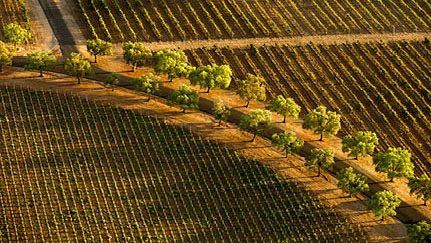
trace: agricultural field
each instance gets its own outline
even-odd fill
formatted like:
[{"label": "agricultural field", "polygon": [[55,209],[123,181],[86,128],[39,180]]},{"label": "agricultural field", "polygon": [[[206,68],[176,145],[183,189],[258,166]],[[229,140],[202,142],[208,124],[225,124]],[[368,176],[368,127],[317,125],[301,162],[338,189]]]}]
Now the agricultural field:
[{"label": "agricultural field", "polygon": [[285,242],[367,242],[366,236],[361,231],[325,205],[316,197],[296,183],[277,176],[273,171],[218,144],[204,140],[183,128],[171,126],[162,121],[134,112],[55,92],[38,91],[2,86],[0,90],[0,139],[8,146],[2,146],[0,153],[0,216],[1,241],[34,242],[91,242],[95,241],[112,242],[244,242],[248,241],[269,242]]},{"label": "agricultural field", "polygon": [[366,0],[291,0],[223,0],[219,1],[211,0],[196,1],[188,0],[126,0],[122,1],[114,0],[73,0],[77,8],[76,15],[88,39],[97,37],[115,42],[129,41],[167,41],[197,39],[243,38],[246,37],[283,36],[360,33],[403,32],[429,31],[431,24],[431,3],[426,0],[382,0],[378,1]]},{"label": "agricultural field", "polygon": [[263,76],[266,80],[267,92],[273,97],[278,94],[293,98],[302,106],[302,115],[322,104],[341,114],[342,124],[341,136],[363,130],[375,131],[380,139],[378,150],[383,151],[389,147],[402,147],[411,151],[417,174],[431,173],[430,141],[431,137],[431,121],[429,117],[431,110],[431,68],[429,62],[431,58],[431,44],[421,41],[417,42],[367,43],[354,43],[339,45],[318,45],[311,43],[304,46],[290,46],[292,45],[253,47],[242,49],[220,48],[215,47],[208,49],[203,48],[187,50],[186,52],[192,64],[199,66],[211,63],[228,64],[232,67],[235,79],[244,79],[247,72]]},{"label": "agricultural field", "polygon": [[3,27],[8,24],[13,23],[18,23],[22,26],[27,27],[25,28],[30,29],[31,27],[29,23],[29,18],[25,2],[24,0],[0,0],[0,7],[1,11],[0,18],[0,40],[2,39],[3,31]]}]

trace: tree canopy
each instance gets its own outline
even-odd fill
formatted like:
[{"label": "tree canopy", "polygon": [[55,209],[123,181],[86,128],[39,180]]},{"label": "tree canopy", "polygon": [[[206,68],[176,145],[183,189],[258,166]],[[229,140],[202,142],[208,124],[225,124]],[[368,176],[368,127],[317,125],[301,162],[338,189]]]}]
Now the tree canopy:
[{"label": "tree canopy", "polygon": [[428,177],[428,175],[424,174],[420,177],[410,177],[409,180],[408,185],[410,188],[410,194],[416,194],[418,198],[422,198],[424,201],[424,205],[426,206],[427,205],[427,201],[431,199],[431,178]]},{"label": "tree canopy", "polygon": [[350,157],[354,157],[358,160],[358,156],[366,157],[366,156],[371,154],[374,152],[375,148],[378,143],[378,139],[376,134],[372,132],[368,131],[364,132],[363,131],[359,131],[352,136],[353,135],[347,135],[343,137],[342,144],[342,150],[344,153],[349,152],[348,156]]},{"label": "tree canopy", "polygon": [[133,65],[132,66],[132,72],[134,72],[137,67],[141,67],[146,65],[150,65],[152,57],[152,51],[147,48],[146,48],[142,42],[136,42],[134,43],[129,41],[123,44],[123,57],[127,64]]},{"label": "tree canopy", "polygon": [[3,32],[4,32],[3,36],[3,40],[8,43],[12,43],[15,47],[17,44],[21,44],[28,43],[32,36],[30,32],[16,23],[12,23],[5,26],[4,27]]},{"label": "tree canopy", "polygon": [[377,172],[383,172],[387,173],[387,175],[391,182],[396,178],[406,177],[408,178],[413,176],[414,169],[414,165],[411,160],[411,156],[410,152],[404,149],[400,148],[389,148],[386,153],[378,152],[373,158],[373,163]]},{"label": "tree canopy", "polygon": [[219,101],[212,109],[212,112],[214,117],[218,122],[219,120],[219,126],[221,126],[222,121],[226,121],[229,117],[231,113],[231,107],[228,106],[223,103],[223,101]]},{"label": "tree canopy", "polygon": [[253,133],[254,135],[251,141],[254,142],[255,139],[257,134],[261,134],[264,130],[264,129],[268,128],[272,126],[272,121],[271,114],[269,111],[260,109],[255,109],[257,110],[252,110],[247,114],[243,114],[240,121],[239,126],[241,130],[244,130]]},{"label": "tree canopy", "polygon": [[94,56],[95,63],[97,63],[97,56],[113,55],[112,54],[112,43],[96,38],[98,39],[95,39],[87,40],[86,44],[87,48],[87,50],[90,54]]},{"label": "tree canopy", "polygon": [[183,112],[185,113],[186,109],[195,110],[199,109],[198,103],[199,101],[199,93],[195,90],[186,85],[182,84],[181,84],[178,90],[173,91],[168,95],[167,100],[167,104],[171,106],[175,105],[175,104],[179,105]]},{"label": "tree canopy", "polygon": [[317,168],[318,170],[318,176],[320,176],[322,167],[324,169],[331,169],[333,164],[334,164],[334,151],[331,149],[323,149],[315,148],[310,151],[310,155],[306,157],[305,165],[308,169],[312,169]]},{"label": "tree canopy", "polygon": [[[148,74],[138,77],[132,80],[133,85],[134,83],[135,90],[149,94],[155,94],[159,92],[159,87],[160,77],[152,73],[148,73]],[[150,96],[148,96],[148,101],[150,100]]]},{"label": "tree canopy", "polygon": [[291,98],[285,98],[281,95],[279,95],[273,99],[269,100],[269,104],[266,108],[272,111],[284,116],[283,124],[284,123],[286,122],[286,118],[287,116],[295,118],[297,118],[301,110],[301,107],[295,103],[295,101]]},{"label": "tree canopy", "polygon": [[190,73],[191,69],[189,65],[187,57],[183,51],[178,49],[179,50],[166,50],[160,51],[155,54],[154,55],[152,60],[154,69],[156,73],[167,74],[170,82],[177,77],[182,77],[186,76]]},{"label": "tree canopy", "polygon": [[352,195],[356,195],[362,192],[370,191],[369,190],[369,186],[365,183],[366,179],[366,177],[357,173],[355,173],[352,167],[348,167],[336,173],[336,177],[338,180],[337,186],[344,191],[348,193],[349,193],[350,198]]},{"label": "tree canopy", "polygon": [[71,57],[66,59],[64,63],[64,69],[66,73],[77,78],[78,82],[78,84],[80,84],[81,78],[88,75],[92,75],[93,73],[90,61],[82,56],[78,53],[71,52]]},{"label": "tree canopy", "polygon": [[385,190],[384,191],[380,191],[376,193],[372,196],[368,202],[367,207],[367,209],[371,209],[373,212],[376,218],[382,217],[382,221],[384,220],[384,216],[387,215],[395,216],[396,214],[396,209],[400,204],[401,202],[398,197],[391,192],[392,191]]},{"label": "tree canopy", "polygon": [[231,82],[232,71],[228,65],[221,65],[221,66],[213,64],[205,66],[196,68],[190,72],[189,78],[191,85],[195,85],[199,83],[201,88],[207,88],[207,92],[209,93],[210,89],[217,88],[228,88]]},{"label": "tree canopy", "polygon": [[7,45],[0,41],[0,72],[2,72],[4,66],[7,66],[12,65],[13,52],[12,52],[11,48],[7,46]]},{"label": "tree canopy", "polygon": [[427,243],[431,242],[431,224],[428,223],[424,220],[421,221],[415,224],[409,225],[407,225],[407,231],[411,242],[416,243]]},{"label": "tree canopy", "polygon": [[285,132],[283,133],[273,134],[272,139],[272,144],[286,153],[287,158],[289,154],[293,154],[298,153],[301,148],[302,148],[304,144],[304,140],[300,138],[297,138],[295,133],[291,132]]},{"label": "tree canopy", "polygon": [[120,75],[119,74],[114,72],[115,73],[111,73],[108,77],[108,78],[104,80],[104,84],[112,89],[112,91],[114,91],[114,87],[119,83],[119,79]]},{"label": "tree canopy", "polygon": [[340,120],[341,116],[335,112],[327,111],[327,108],[324,106],[319,106],[306,115],[304,119],[303,128],[313,130],[316,134],[320,134],[320,141],[324,140],[323,139],[323,135],[330,136],[336,135],[341,127]]},{"label": "tree canopy", "polygon": [[250,74],[247,74],[247,78],[244,80],[239,80],[236,84],[236,93],[241,97],[239,98],[243,99],[247,101],[245,107],[249,106],[250,101],[254,100],[258,100],[263,101],[266,99],[266,94],[265,85],[264,87],[265,80],[261,77]]},{"label": "tree canopy", "polygon": [[28,64],[24,66],[26,70],[38,70],[40,73],[39,77],[43,77],[43,70],[47,68],[48,67],[55,65],[57,60],[55,56],[49,52],[45,51],[38,51],[27,55],[27,60]]}]

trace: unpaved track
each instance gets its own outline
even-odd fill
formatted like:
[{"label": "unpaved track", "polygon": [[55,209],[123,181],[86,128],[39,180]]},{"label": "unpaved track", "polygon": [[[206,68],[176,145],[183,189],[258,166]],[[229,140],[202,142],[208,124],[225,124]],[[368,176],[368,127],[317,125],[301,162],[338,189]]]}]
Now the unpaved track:
[{"label": "unpaved track", "polygon": [[14,68],[0,75],[0,85],[20,86],[37,90],[55,90],[107,103],[127,109],[158,117],[166,118],[170,124],[188,127],[195,133],[207,139],[214,140],[231,148],[272,168],[281,174],[303,185],[318,195],[323,202],[350,218],[352,222],[364,227],[373,242],[408,242],[405,226],[397,218],[387,217],[384,222],[375,219],[371,211],[365,209],[366,197],[348,198],[341,190],[336,187],[334,179],[327,173],[323,173],[326,178],[320,177],[315,177],[315,173],[311,173],[303,166],[304,158],[299,156],[291,156],[287,159],[271,145],[270,141],[259,136],[254,143],[248,142],[251,136],[247,133],[241,132],[236,125],[229,124],[219,127],[212,117],[202,112],[188,112],[184,114],[179,112],[178,108],[166,106],[164,99],[155,97],[149,102],[143,102],[147,98],[138,92],[118,87],[114,93],[104,87],[99,82],[84,80],[81,85],[76,85],[76,80],[64,75],[52,73],[47,74],[45,78],[39,78],[37,72],[26,72],[18,68]]},{"label": "unpaved track", "polygon": [[[206,47],[208,48],[214,46],[223,47],[240,48],[247,47],[253,44],[257,46],[270,45],[281,45],[285,44],[296,45],[303,45],[312,42],[315,44],[341,44],[349,42],[362,42],[360,43],[383,41],[383,42],[398,41],[424,40],[425,37],[431,37],[431,33],[398,33],[394,34],[390,33],[381,34],[375,33],[377,34],[353,34],[329,35],[307,36],[284,37],[272,38],[268,37],[258,38],[230,39],[195,40],[170,42],[158,42],[144,43],[149,48],[155,51],[167,49],[174,49],[178,48],[183,49],[190,49]],[[116,54],[121,53],[121,45],[116,43]]]}]

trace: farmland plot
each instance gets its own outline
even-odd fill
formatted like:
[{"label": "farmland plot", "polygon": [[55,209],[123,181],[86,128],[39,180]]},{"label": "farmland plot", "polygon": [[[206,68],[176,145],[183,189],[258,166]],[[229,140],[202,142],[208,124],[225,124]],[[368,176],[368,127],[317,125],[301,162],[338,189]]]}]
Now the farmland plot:
[{"label": "farmland plot", "polygon": [[73,0],[78,8],[77,16],[86,32],[88,38],[97,37],[115,42],[128,41],[166,41],[196,39],[240,38],[249,37],[334,34],[363,33],[400,32],[429,31],[431,24],[431,4],[426,0],[383,0],[379,1],[365,0],[272,0],[201,0],[197,1],[185,0],[122,0]]},{"label": "farmland plot", "polygon": [[424,42],[396,42],[394,43],[381,43],[330,45],[330,46],[310,44],[303,46],[264,46],[260,48],[237,49],[225,48],[220,48],[188,50],[187,54],[194,65],[205,65],[211,63],[225,63],[231,66],[237,79],[244,79],[247,72],[263,76],[266,80],[267,90],[271,97],[280,94],[294,98],[296,102],[302,106],[304,114],[319,105],[324,105],[342,114],[342,129],[340,135],[350,134],[362,130],[369,130],[377,133],[380,140],[379,150],[383,150],[389,147],[404,147],[412,152],[417,174],[427,173],[431,175],[431,159],[430,155],[431,147],[431,120],[429,116],[431,109],[431,69],[429,63],[431,56],[431,45]]},{"label": "farmland plot", "polygon": [[292,242],[342,241],[347,242],[366,242],[364,234],[326,206],[320,200],[295,183],[278,177],[274,172],[215,143],[203,140],[182,128],[174,127],[156,119],[129,111],[62,94],[0,87],[0,138],[4,146],[0,146],[0,218],[1,240],[44,242],[62,241],[165,242],[242,242],[250,241],[267,242],[287,241]]}]

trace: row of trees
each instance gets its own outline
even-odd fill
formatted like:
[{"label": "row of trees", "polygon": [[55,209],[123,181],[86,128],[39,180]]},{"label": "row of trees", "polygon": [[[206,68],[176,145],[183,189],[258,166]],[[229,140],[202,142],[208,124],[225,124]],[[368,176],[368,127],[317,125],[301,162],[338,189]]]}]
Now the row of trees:
[{"label": "row of trees", "polygon": [[[134,43],[128,42],[123,45],[125,61],[135,68],[145,65],[152,64],[156,72],[167,74],[170,81],[176,77],[187,77],[192,85],[198,84],[209,92],[211,88],[226,88],[230,85],[232,72],[227,65],[210,65],[202,67],[191,67],[188,63],[187,57],[182,50],[164,50],[154,54],[141,43]],[[424,199],[424,205],[431,198],[430,179],[425,174],[421,177],[413,177],[414,166],[410,159],[411,155],[408,151],[401,148],[389,148],[386,153],[380,152],[373,157],[373,163],[377,172],[382,172],[386,173],[391,182],[396,178],[408,177],[411,191]],[[322,142],[324,136],[332,136],[337,134],[341,126],[340,121],[340,115],[335,112],[329,111],[323,106],[319,106],[304,116],[303,128],[312,130],[319,135]],[[367,131],[343,137],[342,144],[342,151],[355,158],[372,155],[378,142],[377,134]],[[236,92],[241,98],[247,101],[246,108],[252,100],[266,100],[266,94],[263,78],[248,73],[246,80],[237,81]],[[239,125],[241,129],[253,133],[252,141],[266,129],[272,125],[271,114],[268,110],[254,110],[242,117]],[[168,95],[168,105],[179,105],[183,112],[189,109],[198,110],[199,93],[186,85],[181,85],[179,89]],[[286,98],[280,95],[270,100],[266,108],[283,116],[286,123],[286,116],[297,118],[301,110],[300,106],[296,104],[292,98]],[[334,152],[330,149],[314,149],[306,159],[305,165],[310,169],[317,169],[319,176],[321,169],[330,169],[334,162]],[[65,60],[65,72],[77,77],[79,84],[81,77],[92,73],[90,62],[78,54],[72,53],[71,57]],[[336,175],[339,180],[349,182],[338,186],[346,189],[350,196],[365,191],[369,188],[364,185],[365,180],[353,173],[353,169],[347,169]],[[291,133],[274,134],[273,143],[276,147],[285,151],[287,155],[299,151],[304,142]],[[151,73],[132,80],[136,90],[155,95],[159,90],[160,77]],[[42,51],[29,55],[27,69],[39,69],[41,73],[44,68],[55,63],[53,57]],[[88,51],[97,59],[97,55],[110,55],[112,46],[109,42],[98,40],[88,40],[87,45]],[[228,119],[231,108],[220,102],[213,107],[213,114],[220,124]],[[112,88],[118,83],[119,75],[113,72],[104,83]]]},{"label": "row of trees", "polygon": [[[231,82],[232,72],[228,65],[210,65],[202,67],[193,67],[189,65],[186,54],[180,50],[166,50],[153,53],[141,43],[126,42],[123,46],[123,56],[126,62],[132,66],[132,71],[139,67],[151,64],[157,74],[167,74],[170,82],[176,77],[187,77],[192,85],[199,84],[201,88],[205,88],[207,93],[213,88],[228,88]],[[386,172],[391,182],[396,178],[408,177],[411,192],[424,199],[424,205],[431,197],[431,180],[426,174],[421,177],[413,177],[414,166],[411,161],[409,152],[401,148],[389,148],[386,153],[380,152],[373,157],[373,163],[377,172]],[[239,125],[240,129],[253,133],[252,141],[272,125],[271,111],[278,113],[284,117],[283,122],[289,117],[297,118],[301,110],[300,106],[296,104],[292,98],[286,98],[280,95],[270,100],[265,110],[257,109],[242,116]],[[323,106],[319,106],[304,116],[303,128],[312,130],[320,136],[320,142],[326,136],[336,135],[341,127],[339,114],[328,110]],[[372,155],[378,143],[378,139],[375,133],[367,131],[345,136],[342,141],[342,151],[355,158]],[[252,100],[266,101],[265,79],[248,73],[247,79],[236,81],[236,93],[246,101],[247,108]],[[370,187],[366,183],[366,177],[355,172],[351,166],[336,173],[339,187],[351,196],[368,191]],[[384,219],[384,215],[395,215],[400,202],[397,196],[386,190],[375,193],[369,201],[367,207],[373,210],[375,216]],[[167,95],[168,105],[178,105],[182,111],[199,109],[199,92],[183,84],[176,90]],[[310,169],[317,169],[319,177],[322,169],[331,170],[334,163],[334,151],[330,149],[316,149],[311,150],[305,161],[305,166]],[[304,141],[291,131],[272,135],[272,144],[286,153],[286,157],[290,154],[298,153],[304,145]],[[89,60],[76,53],[72,53],[70,58],[66,59],[64,66],[66,73],[76,77],[79,84],[82,77],[93,74]],[[150,73],[131,80],[136,90],[150,94],[156,94],[159,90],[160,76]],[[28,55],[27,69],[39,70],[42,77],[44,69],[56,63],[55,57],[46,52],[38,52]],[[87,49],[94,57],[94,61],[97,62],[97,56],[112,55],[112,44],[101,40],[87,40]],[[231,108],[220,101],[212,109],[213,115],[220,125],[229,118]],[[11,56],[11,49],[0,42],[0,64]],[[119,74],[111,73],[104,83],[114,90],[114,86],[119,83]]]}]

